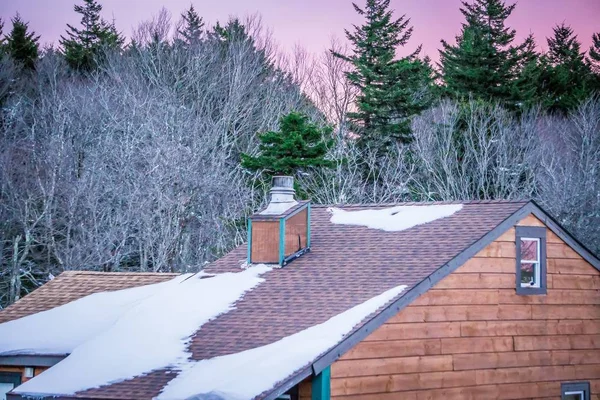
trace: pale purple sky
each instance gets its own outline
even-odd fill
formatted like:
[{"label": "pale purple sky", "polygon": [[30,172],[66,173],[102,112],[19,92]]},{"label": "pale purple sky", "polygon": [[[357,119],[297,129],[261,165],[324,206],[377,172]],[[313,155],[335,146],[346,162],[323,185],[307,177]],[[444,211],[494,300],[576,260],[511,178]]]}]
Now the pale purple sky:
[{"label": "pale purple sky", "polygon": [[[313,52],[319,52],[327,48],[332,36],[344,38],[344,28],[350,28],[352,23],[360,23],[361,19],[354,11],[350,0],[149,0],[101,0],[105,19],[115,19],[117,28],[127,36],[131,35],[132,27],[149,18],[164,6],[176,17],[192,3],[201,16],[210,24],[218,21],[224,21],[231,15],[243,16],[256,13],[260,14],[265,25],[270,28],[276,41],[284,51],[298,44]],[[551,35],[553,26],[564,21],[574,28],[585,50],[590,46],[592,33],[600,31],[600,0],[520,0],[508,23],[516,30],[520,39],[532,31],[542,49],[546,47],[545,37]],[[392,6],[398,15],[407,14],[412,20],[415,30],[408,51],[423,43],[423,52],[436,60],[441,38],[451,41],[459,31],[463,16],[459,13],[460,0],[392,0]],[[10,28],[9,19],[18,11],[36,32],[42,36],[41,43],[56,42],[65,31],[66,23],[77,24],[80,17],[72,11],[74,3],[81,0],[0,0],[0,17],[5,20],[5,32]],[[358,0],[358,4],[363,4],[365,0]]]}]

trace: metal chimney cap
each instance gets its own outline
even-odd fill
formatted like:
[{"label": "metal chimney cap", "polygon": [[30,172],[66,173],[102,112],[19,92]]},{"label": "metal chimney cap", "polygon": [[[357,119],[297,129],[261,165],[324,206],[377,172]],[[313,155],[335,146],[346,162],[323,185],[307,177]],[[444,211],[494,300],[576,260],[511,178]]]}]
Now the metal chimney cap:
[{"label": "metal chimney cap", "polygon": [[272,187],[276,187],[293,188],[294,184],[294,178],[291,176],[273,176],[272,181]]},{"label": "metal chimney cap", "polygon": [[291,176],[274,176],[272,180],[272,186],[270,190],[271,199],[266,209],[259,213],[262,215],[280,215],[292,207],[298,204],[294,197],[295,193],[294,187],[294,178]]}]

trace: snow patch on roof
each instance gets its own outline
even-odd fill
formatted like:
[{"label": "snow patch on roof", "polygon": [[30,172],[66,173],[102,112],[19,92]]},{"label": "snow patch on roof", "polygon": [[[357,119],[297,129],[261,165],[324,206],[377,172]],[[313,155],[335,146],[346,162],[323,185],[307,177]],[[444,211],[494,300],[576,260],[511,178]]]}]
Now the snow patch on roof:
[{"label": "snow patch on roof", "polygon": [[[211,275],[202,272],[194,275],[184,275],[166,283],[89,296],[57,308],[0,325],[0,354],[28,347],[31,353],[40,354],[39,349],[59,349],[63,352],[72,352],[69,356],[48,370],[18,387],[15,392],[29,395],[38,393],[69,394],[88,389],[133,378],[153,370],[187,362],[190,355],[187,351],[188,339],[205,323],[233,309],[236,302],[264,280],[261,275],[271,270],[267,265],[257,265],[238,273]],[[49,343],[45,343],[47,330],[66,335],[64,342],[54,333]],[[116,309],[106,313],[101,323],[94,322],[104,307]],[[86,331],[81,334],[69,337],[71,329]],[[25,340],[14,337],[21,335],[31,336]],[[80,327],[91,324],[90,328]]]},{"label": "snow patch on roof", "polygon": [[77,347],[99,333],[108,330],[124,314],[141,302],[150,297],[179,283],[191,275],[180,276],[166,282],[116,291],[96,293],[52,309],[0,324],[0,355],[64,355],[70,353]]},{"label": "snow patch on roof", "polygon": [[348,211],[337,208],[328,208],[332,215],[330,221],[335,224],[364,226],[369,228],[387,231],[402,231],[413,227],[431,222],[438,219],[450,216],[462,209],[463,204],[447,204],[443,205],[409,206],[399,206],[381,209],[371,209],[356,211]]},{"label": "snow patch on roof", "polygon": [[324,322],[267,345],[242,352],[200,361],[187,361],[178,367],[182,370],[177,377],[169,382],[157,399],[164,400],[190,398],[195,395],[199,398],[208,398],[212,395],[216,398],[227,400],[244,400],[251,399],[264,392],[271,389],[279,382],[285,379],[298,370],[306,366],[322,354],[336,345],[356,326],[368,316],[398,296],[407,287],[403,285],[391,289]]}]

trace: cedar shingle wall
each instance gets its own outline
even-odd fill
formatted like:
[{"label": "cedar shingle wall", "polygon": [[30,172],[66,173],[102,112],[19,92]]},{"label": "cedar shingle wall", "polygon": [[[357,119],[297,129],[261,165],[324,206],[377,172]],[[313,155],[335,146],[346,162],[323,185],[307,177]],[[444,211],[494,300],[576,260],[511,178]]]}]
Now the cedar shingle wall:
[{"label": "cedar shingle wall", "polygon": [[[591,382],[593,400],[600,400],[600,273],[586,262],[553,233],[547,232],[548,295],[519,296],[515,294],[515,230],[511,229],[385,324],[332,365],[332,397],[336,399],[369,400],[406,399],[560,399],[560,382],[582,380]],[[519,225],[544,225],[533,217],[526,217]]]},{"label": "cedar shingle wall", "polygon": [[295,215],[289,218],[286,222],[285,229],[285,255],[286,257],[295,253],[301,249],[306,247],[307,243],[307,209],[299,212]]},{"label": "cedar shingle wall", "polygon": [[279,259],[279,220],[275,221],[252,221],[252,239],[251,258],[253,263],[278,263]]}]

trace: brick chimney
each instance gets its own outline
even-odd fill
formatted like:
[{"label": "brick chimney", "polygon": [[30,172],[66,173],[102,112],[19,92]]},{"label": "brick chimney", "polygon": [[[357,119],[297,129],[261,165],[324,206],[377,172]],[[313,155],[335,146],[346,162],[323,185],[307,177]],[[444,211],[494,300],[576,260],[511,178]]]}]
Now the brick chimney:
[{"label": "brick chimney", "polygon": [[274,176],[270,193],[270,202],[265,209],[248,218],[248,264],[259,263],[285,265],[310,250],[310,201],[296,201],[293,177],[287,176]]}]

